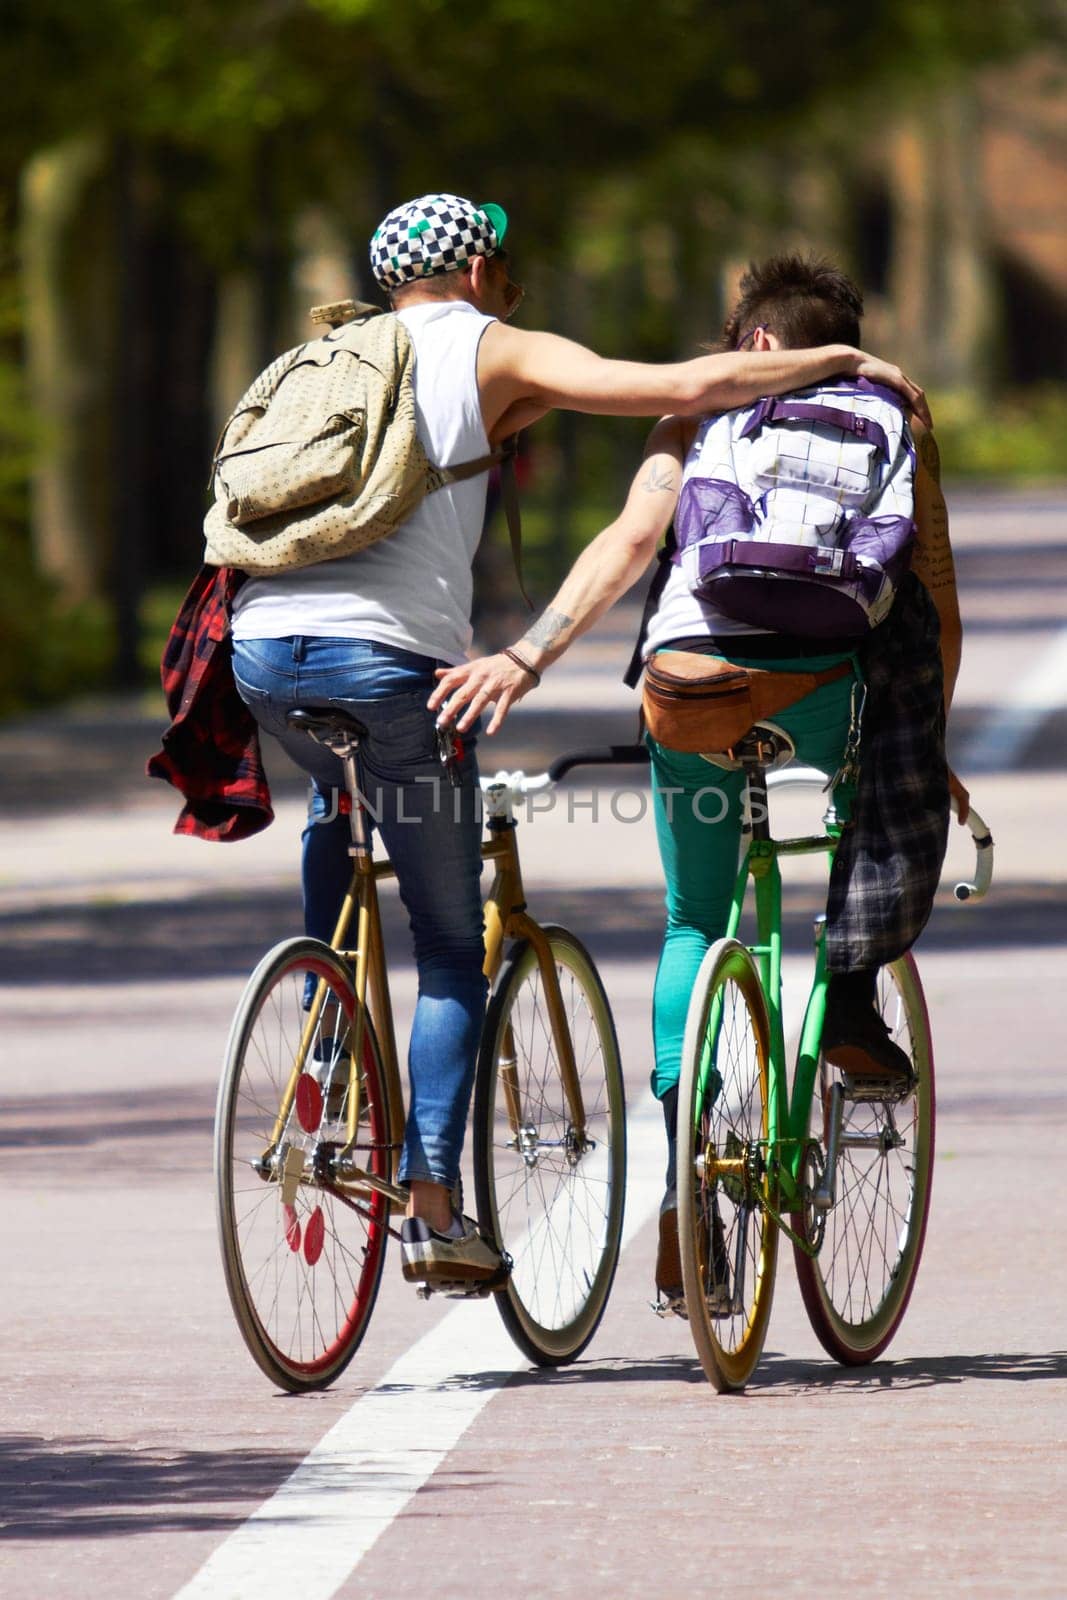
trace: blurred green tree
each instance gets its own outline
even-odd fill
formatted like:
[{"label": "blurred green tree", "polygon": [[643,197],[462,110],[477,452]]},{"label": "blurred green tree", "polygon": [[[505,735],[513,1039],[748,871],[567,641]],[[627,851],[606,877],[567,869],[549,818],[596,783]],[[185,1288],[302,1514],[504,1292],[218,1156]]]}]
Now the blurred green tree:
[{"label": "blurred green tree", "polygon": [[[749,213],[772,218],[821,121],[845,127],[856,107],[856,138],[877,138],[877,123],[857,115],[876,90],[883,104],[1063,34],[1062,0],[999,0],[995,7],[950,0],[875,0],[847,10],[838,0],[658,0],[483,0],[477,11],[435,0],[151,0],[7,0],[1,43],[0,178],[7,194],[21,186],[23,256],[30,269],[30,345],[39,352],[29,398],[44,412],[40,488],[67,511],[41,531],[35,559],[71,597],[106,590],[118,604],[120,679],[136,677],[138,596],[147,574],[188,560],[210,440],[209,391],[220,282],[250,284],[248,361],[264,361],[287,336],[294,224],[312,202],[333,217],[366,293],[365,238],[381,214],[406,193],[450,187],[500,199],[516,217],[515,244],[537,288],[536,320],[626,353],[664,355],[711,331],[719,289],[707,276],[728,224]],[[572,498],[577,469],[572,422],[557,432],[560,517]],[[25,341],[16,330],[2,347],[19,368]],[[0,212],[9,252],[16,218]]]}]

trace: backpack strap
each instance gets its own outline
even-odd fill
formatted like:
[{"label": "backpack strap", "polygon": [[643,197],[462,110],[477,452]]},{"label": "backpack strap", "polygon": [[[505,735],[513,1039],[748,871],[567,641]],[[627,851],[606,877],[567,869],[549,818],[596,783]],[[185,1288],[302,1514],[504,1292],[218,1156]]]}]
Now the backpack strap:
[{"label": "backpack strap", "polygon": [[509,532],[512,557],[519,589],[530,611],[536,609],[524,585],[522,564],[521,523],[516,466],[518,439],[517,433],[504,440],[493,452],[480,458],[446,468],[434,468],[430,480],[430,492],[447,484],[464,481],[499,465],[501,498]]},{"label": "backpack strap", "polygon": [[670,574],[677,546],[673,522],[668,530],[665,542],[658,554],[656,571],[648,589],[635,644],[629,663],[623,677],[623,682],[630,688],[636,687],[644,667],[644,646],[650,624]]},{"label": "backpack strap", "polygon": [[516,463],[517,459],[518,434],[505,441],[501,449],[501,476],[500,480],[501,496],[508,527],[513,562],[519,589],[529,609],[533,611],[535,607],[525,588],[522,569],[521,524]]},{"label": "backpack strap", "polygon": [[722,566],[768,568],[808,576],[830,576],[836,579],[853,580],[863,569],[853,552],[834,546],[804,546],[760,540],[728,539],[702,545],[702,572]]},{"label": "backpack strap", "polygon": [[[521,523],[516,466],[518,439],[517,432],[488,455],[447,468],[432,468],[427,493],[446,485],[465,481],[499,465],[501,470],[501,497],[508,526],[513,562],[520,591],[531,612],[535,607],[525,588],[522,568]],[[309,314],[313,322],[326,324],[334,331],[352,322],[383,314],[382,308],[365,302],[348,299],[341,301],[312,307]]]},{"label": "backpack strap", "polygon": [[884,429],[872,419],[839,408],[813,402],[805,402],[769,397],[759,401],[739,437],[750,438],[766,426],[789,421],[821,423],[839,428],[875,445],[886,460],[890,459],[889,443]]}]

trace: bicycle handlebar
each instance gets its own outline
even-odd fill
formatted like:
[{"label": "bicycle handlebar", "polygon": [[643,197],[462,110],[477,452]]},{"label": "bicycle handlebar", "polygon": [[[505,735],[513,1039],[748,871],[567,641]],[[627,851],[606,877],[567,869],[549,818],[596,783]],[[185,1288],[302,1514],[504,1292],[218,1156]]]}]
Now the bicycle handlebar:
[{"label": "bicycle handlebar", "polygon": [[554,784],[575,767],[590,765],[621,765],[625,764],[648,765],[650,758],[647,748],[641,744],[595,747],[568,753],[556,759],[548,768],[548,776]]},{"label": "bicycle handlebar", "polygon": [[553,789],[563,776],[575,767],[589,765],[649,764],[649,753],[642,744],[594,747],[568,753],[557,758],[546,772],[528,776],[523,772],[500,771],[492,777],[481,777],[480,782],[487,813],[491,817],[510,817],[512,807],[518,800]]},{"label": "bicycle handlebar", "polygon": [[[974,879],[970,881],[965,880],[955,884],[954,895],[960,902],[984,897],[990,887],[993,871],[994,843],[990,830],[972,805],[968,811],[967,823],[976,851],[976,863]],[[958,806],[954,796],[951,803],[953,813],[958,813]]]},{"label": "bicycle handlebar", "polygon": [[[966,824],[971,833],[976,852],[976,865],[973,879],[957,882],[953,891],[955,898],[961,902],[982,899],[989,890],[992,880],[994,859],[994,843],[990,830],[981,815],[971,805]],[[787,767],[768,775],[768,788],[776,788],[796,785],[818,787],[825,791],[827,787],[826,777],[812,767]],[[958,806],[954,796],[951,802],[952,812],[958,814]]]},{"label": "bicycle handlebar", "polygon": [[[497,774],[495,778],[481,778],[481,786],[487,797],[495,790],[490,810],[499,810],[516,798],[553,788],[568,772],[579,766],[612,765],[648,765],[650,757],[647,748],[641,744],[594,747],[567,753],[557,758],[545,772],[528,778],[522,772]],[[960,881],[954,888],[955,898],[961,902],[984,898],[992,882],[994,851],[993,838],[983,818],[971,805],[967,820],[976,852],[976,865],[973,879]],[[810,767],[787,766],[768,774],[768,786],[774,788],[796,785],[827,787],[825,775]],[[951,810],[958,813],[957,803],[953,797]]]}]

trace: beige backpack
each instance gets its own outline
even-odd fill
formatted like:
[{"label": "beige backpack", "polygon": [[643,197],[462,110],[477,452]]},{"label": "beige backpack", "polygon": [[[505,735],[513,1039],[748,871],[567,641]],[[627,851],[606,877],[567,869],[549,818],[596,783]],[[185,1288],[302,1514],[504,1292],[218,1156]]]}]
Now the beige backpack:
[{"label": "beige backpack", "polygon": [[[233,567],[252,575],[271,574],[354,553],[390,534],[409,517],[426,494],[513,459],[514,440],[483,458],[443,469],[432,465],[417,437],[413,381],[414,351],[408,331],[398,317],[362,303],[347,301],[311,309],[312,321],[328,323],[331,331],[279,356],[248,387],[222,431],[213,462],[214,502],[205,519],[206,563]],[[506,476],[504,499],[515,550],[517,536],[513,469]]]}]

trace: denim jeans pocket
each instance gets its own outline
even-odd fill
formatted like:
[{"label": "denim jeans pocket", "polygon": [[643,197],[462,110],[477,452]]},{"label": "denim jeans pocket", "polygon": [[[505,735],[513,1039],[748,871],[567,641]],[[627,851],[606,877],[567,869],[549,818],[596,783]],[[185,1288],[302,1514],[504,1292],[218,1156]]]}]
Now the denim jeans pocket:
[{"label": "denim jeans pocket", "polygon": [[242,700],[254,714],[259,712],[268,713],[271,707],[271,696],[268,691],[248,682],[239,674],[235,667],[233,676],[236,687]]},{"label": "denim jeans pocket", "polygon": [[437,769],[437,745],[434,716],[425,705],[431,688],[427,686],[416,691],[396,696],[363,708],[372,714],[368,717],[371,735],[365,754],[366,765],[388,780],[403,781],[415,772]]}]

